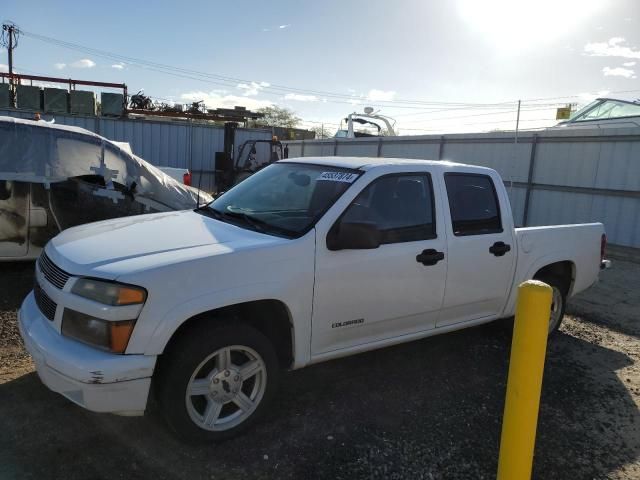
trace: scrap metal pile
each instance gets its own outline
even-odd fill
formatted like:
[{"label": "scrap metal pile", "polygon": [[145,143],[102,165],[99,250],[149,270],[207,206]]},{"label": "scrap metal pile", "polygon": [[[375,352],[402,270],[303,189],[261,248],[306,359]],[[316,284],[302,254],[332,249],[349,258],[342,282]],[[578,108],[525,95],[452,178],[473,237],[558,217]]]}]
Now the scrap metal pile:
[{"label": "scrap metal pile", "polygon": [[0,260],[35,258],[48,240],[64,229],[89,222],[138,214],[194,208],[197,204],[212,201],[211,196],[180,183],[116,143],[84,129],[8,117],[0,117]]}]

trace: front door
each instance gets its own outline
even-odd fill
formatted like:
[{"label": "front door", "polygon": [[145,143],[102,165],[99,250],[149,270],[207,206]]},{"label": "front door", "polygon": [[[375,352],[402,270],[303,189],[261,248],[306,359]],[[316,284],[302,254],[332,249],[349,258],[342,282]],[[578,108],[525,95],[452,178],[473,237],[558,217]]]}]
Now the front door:
[{"label": "front door", "polygon": [[430,174],[424,172],[386,175],[373,180],[354,200],[336,222],[373,223],[381,233],[381,245],[374,249],[348,249],[332,251],[327,248],[326,236],[318,234],[316,242],[316,279],[314,292],[311,352],[316,355],[418,332],[434,328],[443,299],[446,274],[447,252],[446,238],[438,220],[440,210],[439,195],[434,195],[433,183]]}]

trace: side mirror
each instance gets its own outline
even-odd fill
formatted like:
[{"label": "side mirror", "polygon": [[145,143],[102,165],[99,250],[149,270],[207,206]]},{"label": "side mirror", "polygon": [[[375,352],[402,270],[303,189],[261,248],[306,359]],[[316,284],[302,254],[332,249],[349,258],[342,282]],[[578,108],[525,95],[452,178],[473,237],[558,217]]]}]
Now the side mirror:
[{"label": "side mirror", "polygon": [[362,222],[338,222],[330,231],[327,237],[327,248],[333,251],[347,249],[374,249],[380,247],[380,232],[374,224]]}]

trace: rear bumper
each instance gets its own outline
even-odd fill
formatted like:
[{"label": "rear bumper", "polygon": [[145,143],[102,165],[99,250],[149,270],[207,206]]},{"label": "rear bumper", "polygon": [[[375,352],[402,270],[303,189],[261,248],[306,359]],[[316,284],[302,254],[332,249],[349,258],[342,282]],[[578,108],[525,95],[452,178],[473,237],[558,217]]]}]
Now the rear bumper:
[{"label": "rear bumper", "polygon": [[141,415],[145,410],[156,357],[141,355],[117,355],[95,349],[65,337],[56,331],[38,309],[31,292],[24,301],[18,315],[20,333],[27,349],[33,358],[40,379],[51,390],[61,394],[73,402],[91,411],[116,413],[126,415]]}]

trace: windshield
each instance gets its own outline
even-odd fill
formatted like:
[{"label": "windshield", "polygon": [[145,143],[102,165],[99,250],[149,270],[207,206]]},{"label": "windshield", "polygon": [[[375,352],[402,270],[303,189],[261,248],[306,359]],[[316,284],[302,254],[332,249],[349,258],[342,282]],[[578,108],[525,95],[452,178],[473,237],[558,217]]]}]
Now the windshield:
[{"label": "windshield", "polygon": [[635,116],[640,116],[640,104],[633,103],[614,100],[597,100],[586,107],[580,110],[572,117],[572,121],[586,121],[607,119],[620,118]]},{"label": "windshield", "polygon": [[203,212],[243,227],[272,234],[294,238],[305,234],[324,213],[349,187],[358,177],[360,172],[348,169],[300,163],[277,163],[269,166],[245,180],[207,206]]}]

